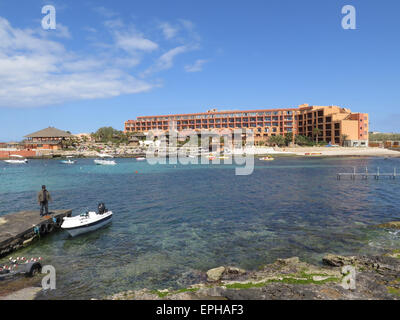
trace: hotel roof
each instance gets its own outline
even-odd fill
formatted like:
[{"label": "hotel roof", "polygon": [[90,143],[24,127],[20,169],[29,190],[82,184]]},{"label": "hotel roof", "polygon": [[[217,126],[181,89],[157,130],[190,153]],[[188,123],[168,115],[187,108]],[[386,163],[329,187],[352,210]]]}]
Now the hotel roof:
[{"label": "hotel roof", "polygon": [[25,136],[27,138],[45,138],[64,137],[70,137],[71,135],[70,133],[63,131],[53,127],[48,127],[48,128],[41,130]]}]

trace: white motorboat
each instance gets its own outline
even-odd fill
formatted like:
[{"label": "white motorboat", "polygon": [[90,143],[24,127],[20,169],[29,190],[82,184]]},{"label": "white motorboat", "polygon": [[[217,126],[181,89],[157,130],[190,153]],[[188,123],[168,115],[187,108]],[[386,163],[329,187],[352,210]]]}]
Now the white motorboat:
[{"label": "white motorboat", "polygon": [[99,154],[99,157],[103,159],[95,159],[94,162],[97,165],[116,165],[116,162],[113,160],[107,160],[104,158],[113,158],[113,156],[108,154]]},{"label": "white motorboat", "polygon": [[8,160],[4,160],[4,162],[11,164],[24,164],[28,163],[28,160],[22,156],[18,155],[9,155],[10,159]]},{"label": "white motorboat", "polygon": [[147,159],[144,157],[140,157],[136,158],[136,161],[144,161]]},{"label": "white motorboat", "polygon": [[61,228],[65,230],[73,237],[89,232],[96,230],[107,225],[112,222],[112,218],[113,212],[106,209],[104,203],[100,203],[98,207],[98,212],[87,212],[83,213],[78,216],[70,217],[64,217],[62,222]]},{"label": "white motorboat", "polygon": [[66,164],[75,164],[76,162],[76,160],[72,160],[72,158],[71,160],[72,156],[67,156],[67,160],[64,160],[60,161],[61,163]]}]

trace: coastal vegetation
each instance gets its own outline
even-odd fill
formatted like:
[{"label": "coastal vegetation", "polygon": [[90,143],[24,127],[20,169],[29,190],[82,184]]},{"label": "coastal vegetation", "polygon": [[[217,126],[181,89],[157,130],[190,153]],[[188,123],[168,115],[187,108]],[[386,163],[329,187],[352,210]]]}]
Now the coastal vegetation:
[{"label": "coastal vegetation", "polygon": [[372,141],[400,141],[400,134],[392,133],[369,133],[369,140]]},{"label": "coastal vegetation", "polygon": [[95,140],[97,142],[108,143],[106,142],[119,143],[127,143],[129,140],[130,135],[124,133],[123,131],[117,130],[111,127],[101,127],[103,128],[99,128],[96,132],[91,134],[91,135]]}]

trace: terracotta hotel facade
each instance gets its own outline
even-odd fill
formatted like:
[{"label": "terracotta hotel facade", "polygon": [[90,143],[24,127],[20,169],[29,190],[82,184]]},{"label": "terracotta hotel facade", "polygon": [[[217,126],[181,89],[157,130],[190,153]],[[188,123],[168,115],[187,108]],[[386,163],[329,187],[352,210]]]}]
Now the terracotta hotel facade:
[{"label": "terracotta hotel facade", "polygon": [[336,106],[311,106],[304,104],[296,108],[251,110],[243,111],[219,111],[214,109],[204,113],[184,114],[161,116],[142,116],[134,120],[125,121],[125,132],[140,132],[145,133],[149,131],[166,131],[172,129],[182,132],[193,130],[218,130],[249,129],[253,131],[256,145],[262,141],[267,141],[269,136],[290,134],[307,136],[316,141],[318,132],[318,141],[324,141],[334,144],[344,144],[350,146],[368,146],[368,126],[369,118],[367,113],[352,113],[349,109]]}]

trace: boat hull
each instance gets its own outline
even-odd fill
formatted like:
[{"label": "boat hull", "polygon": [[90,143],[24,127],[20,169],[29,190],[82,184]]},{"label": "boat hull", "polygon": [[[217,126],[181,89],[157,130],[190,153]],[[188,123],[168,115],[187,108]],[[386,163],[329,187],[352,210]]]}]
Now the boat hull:
[{"label": "boat hull", "polygon": [[94,163],[97,165],[116,165],[116,162],[113,160],[94,160]]},{"label": "boat hull", "polygon": [[29,161],[25,160],[4,160],[4,162],[11,164],[25,164]]},{"label": "boat hull", "polygon": [[112,213],[101,219],[93,222],[88,221],[88,223],[80,225],[74,226],[61,226],[62,229],[66,231],[71,237],[75,237],[80,235],[94,231],[106,226],[112,222]]}]

